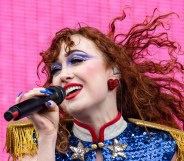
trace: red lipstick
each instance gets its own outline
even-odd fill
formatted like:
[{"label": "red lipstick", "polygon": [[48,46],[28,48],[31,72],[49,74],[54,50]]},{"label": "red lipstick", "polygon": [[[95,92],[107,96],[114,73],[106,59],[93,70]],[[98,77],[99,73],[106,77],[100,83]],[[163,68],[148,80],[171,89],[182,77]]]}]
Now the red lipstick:
[{"label": "red lipstick", "polygon": [[66,89],[66,95],[68,95],[64,98],[67,100],[73,99],[74,98],[80,93],[82,89],[82,85],[77,83],[69,83],[71,84],[66,84],[68,85],[64,86],[65,91]]}]

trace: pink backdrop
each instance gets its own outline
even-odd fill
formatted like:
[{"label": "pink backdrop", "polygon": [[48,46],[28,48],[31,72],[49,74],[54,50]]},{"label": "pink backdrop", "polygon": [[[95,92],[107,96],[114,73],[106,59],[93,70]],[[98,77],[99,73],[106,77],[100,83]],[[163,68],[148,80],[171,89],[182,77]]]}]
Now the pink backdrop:
[{"label": "pink backdrop", "polygon": [[184,47],[184,0],[169,0],[165,1],[157,0],[110,0],[67,0],[33,0],[29,1],[23,0],[0,0],[0,108],[1,106],[0,115],[0,161],[7,161],[7,156],[3,149],[5,142],[5,133],[7,122],[3,120],[3,115],[6,109],[7,109],[14,104],[14,100],[18,93],[22,91],[24,92],[36,86],[36,82],[38,81],[36,74],[36,66],[40,58],[39,56],[39,52],[45,49],[48,45],[55,32],[64,27],[76,27],[78,22],[79,22],[96,27],[106,32],[107,30],[109,21],[114,17],[120,15],[122,9],[127,5],[131,7],[131,9],[127,10],[128,13],[126,22],[124,26],[125,29],[129,28],[133,23],[143,21],[145,15],[151,15],[154,8],[158,8],[163,13],[174,11],[180,15],[180,19],[173,17],[171,20],[172,29],[170,35]]}]

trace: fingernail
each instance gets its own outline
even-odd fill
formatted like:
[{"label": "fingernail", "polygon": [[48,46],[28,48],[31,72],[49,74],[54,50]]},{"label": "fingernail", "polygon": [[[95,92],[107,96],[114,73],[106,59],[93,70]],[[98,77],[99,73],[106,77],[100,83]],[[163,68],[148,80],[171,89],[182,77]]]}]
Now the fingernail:
[{"label": "fingernail", "polygon": [[54,93],[47,89],[44,90],[40,90],[40,93],[46,94],[50,94],[49,95]]},{"label": "fingernail", "polygon": [[46,89],[47,94],[53,94],[53,92],[48,89]]},{"label": "fingernail", "polygon": [[20,97],[21,96],[23,92],[20,92],[17,97]]},{"label": "fingernail", "polygon": [[47,107],[48,106],[51,106],[51,102],[46,102]]},{"label": "fingernail", "polygon": [[40,93],[46,94],[46,91],[44,90],[40,90]]}]

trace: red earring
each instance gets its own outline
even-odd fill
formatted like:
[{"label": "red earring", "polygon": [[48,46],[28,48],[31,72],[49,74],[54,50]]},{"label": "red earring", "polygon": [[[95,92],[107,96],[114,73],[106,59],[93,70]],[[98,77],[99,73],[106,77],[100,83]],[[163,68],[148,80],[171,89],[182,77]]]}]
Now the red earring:
[{"label": "red earring", "polygon": [[119,80],[118,79],[114,79],[113,81],[113,79],[109,79],[107,83],[108,84],[108,88],[109,90],[113,90],[114,88],[118,86],[119,82]]}]

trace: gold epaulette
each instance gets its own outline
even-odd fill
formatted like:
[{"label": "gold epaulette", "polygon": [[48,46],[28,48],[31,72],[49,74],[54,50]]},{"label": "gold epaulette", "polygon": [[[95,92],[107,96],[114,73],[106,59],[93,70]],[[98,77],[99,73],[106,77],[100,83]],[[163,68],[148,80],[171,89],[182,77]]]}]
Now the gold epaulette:
[{"label": "gold epaulette", "polygon": [[[26,120],[20,120],[18,121],[10,122],[7,127],[6,136],[6,143],[5,147],[7,152],[8,153],[11,155],[9,156],[13,158],[13,161],[16,161],[18,157],[20,161],[21,159],[22,161],[22,156],[25,155],[33,155],[37,153],[37,146],[34,141],[33,138],[33,134],[35,130],[32,123],[30,121]],[[37,136],[37,133],[36,134]]]},{"label": "gold epaulette", "polygon": [[[23,155],[33,155],[37,153],[37,146],[34,141],[33,138],[33,133],[35,129],[34,129],[33,125],[30,121],[26,120],[20,120],[18,121],[10,122],[7,127],[6,140],[6,151],[10,154],[14,161],[18,158],[21,160]],[[180,161],[184,161],[184,132],[177,129],[158,124],[145,121],[141,120],[135,119],[130,118],[129,121],[140,126],[144,126],[169,132],[175,140],[178,146],[178,153],[177,160]]]},{"label": "gold epaulette", "polygon": [[137,125],[141,126],[145,126],[151,128],[158,129],[160,130],[169,132],[171,135],[175,140],[177,144],[178,148],[178,150],[177,161],[184,161],[184,131],[183,131],[173,128],[163,125],[162,125],[155,123],[150,122],[136,119],[130,118],[131,119],[127,119],[131,122]]}]

